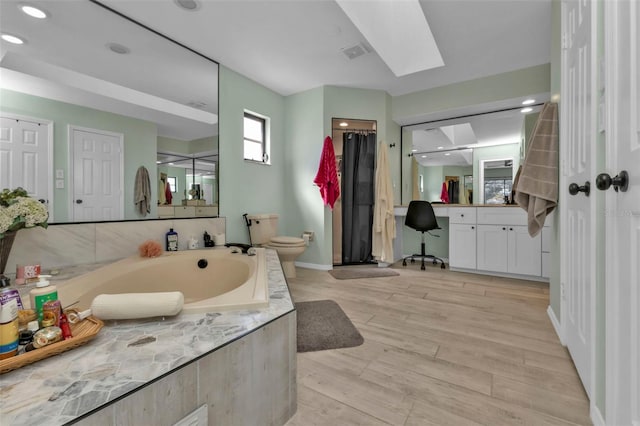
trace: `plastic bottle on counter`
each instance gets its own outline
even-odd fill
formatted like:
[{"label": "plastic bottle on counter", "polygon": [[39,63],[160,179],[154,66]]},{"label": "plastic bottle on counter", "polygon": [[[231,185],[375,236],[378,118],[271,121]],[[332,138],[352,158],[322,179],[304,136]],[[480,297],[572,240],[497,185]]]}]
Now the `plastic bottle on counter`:
[{"label": "plastic bottle on counter", "polygon": [[0,359],[5,359],[17,355],[19,338],[18,321],[18,307],[16,299],[12,299],[0,306]]},{"label": "plastic bottle on counter", "polygon": [[17,303],[18,310],[24,309],[20,296],[19,292],[16,288],[12,288],[11,289],[9,279],[0,281],[0,304],[4,305],[6,303],[10,300],[15,299]]},{"label": "plastic bottle on counter", "polygon": [[170,228],[169,232],[166,233],[166,251],[178,251],[178,236],[177,232],[174,231],[173,228]]},{"label": "plastic bottle on counter", "polygon": [[30,296],[31,306],[36,312],[40,324],[42,324],[43,316],[43,306],[46,302],[58,300],[58,295],[56,286],[51,284],[46,278],[50,278],[50,275],[40,275],[36,287],[30,291]]}]

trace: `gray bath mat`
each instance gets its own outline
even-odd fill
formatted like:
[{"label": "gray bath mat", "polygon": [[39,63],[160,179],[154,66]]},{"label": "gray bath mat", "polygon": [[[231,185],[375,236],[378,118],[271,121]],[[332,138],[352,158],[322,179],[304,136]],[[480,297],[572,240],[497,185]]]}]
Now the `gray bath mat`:
[{"label": "gray bath mat", "polygon": [[371,266],[339,266],[328,272],[335,278],[340,280],[364,278],[372,278],[383,277],[398,276],[399,273],[389,268],[379,268],[376,264]]},{"label": "gray bath mat", "polygon": [[363,343],[364,339],[337,303],[331,300],[300,302],[295,304],[297,313],[297,352],[307,352],[358,346]]}]

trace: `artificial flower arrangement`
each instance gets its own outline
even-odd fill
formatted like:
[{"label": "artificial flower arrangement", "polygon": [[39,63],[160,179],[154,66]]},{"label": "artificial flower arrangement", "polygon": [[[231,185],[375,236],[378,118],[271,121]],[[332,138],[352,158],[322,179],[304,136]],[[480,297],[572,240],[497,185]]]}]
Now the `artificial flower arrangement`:
[{"label": "artificial flower arrangement", "polygon": [[19,187],[11,191],[4,188],[0,194],[0,239],[4,238],[8,232],[15,232],[23,228],[30,228],[38,226],[47,229],[48,212],[46,206],[40,202],[28,196],[27,191]]}]

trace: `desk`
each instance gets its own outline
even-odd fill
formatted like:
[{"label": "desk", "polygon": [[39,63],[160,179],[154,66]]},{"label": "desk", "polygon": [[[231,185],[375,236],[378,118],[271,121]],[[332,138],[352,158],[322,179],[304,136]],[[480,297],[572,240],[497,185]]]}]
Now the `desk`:
[{"label": "desk", "polygon": [[[448,234],[449,241],[448,256],[450,269],[461,271],[542,281],[548,281],[551,252],[548,244],[552,223],[552,217],[548,217],[542,232],[533,238],[528,235],[527,226],[527,213],[516,205],[433,205],[436,217],[449,218]],[[396,238],[394,242],[394,262],[405,257],[403,242],[404,221],[408,206],[395,206],[394,211],[396,219]]]}]

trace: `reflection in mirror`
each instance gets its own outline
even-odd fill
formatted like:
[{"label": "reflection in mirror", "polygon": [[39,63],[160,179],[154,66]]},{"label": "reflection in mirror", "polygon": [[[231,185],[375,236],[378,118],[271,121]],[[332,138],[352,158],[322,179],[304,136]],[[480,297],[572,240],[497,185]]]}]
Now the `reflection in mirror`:
[{"label": "reflection in mirror", "polygon": [[[190,200],[191,185],[200,185],[199,196],[209,205],[217,204],[217,184],[208,182],[194,161],[205,162],[205,157],[214,156],[213,163],[217,163],[218,71],[217,64],[89,0],[71,2],[55,0],[46,2],[48,18],[38,23],[21,12],[16,0],[3,0],[0,4],[0,23],[4,31],[19,34],[29,42],[19,46],[2,42],[0,54],[0,109],[3,135],[25,135],[25,139],[0,140],[0,188],[25,187],[30,195],[47,202],[52,222],[154,219],[159,217],[158,205],[162,203],[159,181],[160,173],[175,177],[178,187],[172,204]],[[137,213],[134,202],[135,175],[142,166],[147,170],[151,186],[151,212],[143,216]],[[158,151],[182,154],[189,159],[179,173],[167,173],[156,168],[156,156]],[[215,177],[216,164],[208,170]]]},{"label": "reflection in mirror", "polygon": [[410,194],[403,193],[403,202],[408,199],[405,195],[410,195],[411,199],[420,199],[438,203],[461,204],[492,204],[505,202],[505,196],[510,197],[512,180],[526,150],[526,143],[535,124],[541,105],[536,105],[530,110],[522,111],[520,107],[488,113],[478,114],[403,127],[403,157],[402,166],[403,182],[412,182]]},{"label": "reflection in mirror", "polygon": [[482,183],[479,187],[479,198],[482,204],[508,204],[511,199],[512,183],[514,175],[514,163],[513,158],[506,158],[502,159],[496,159],[480,160],[480,174],[479,178]]}]

